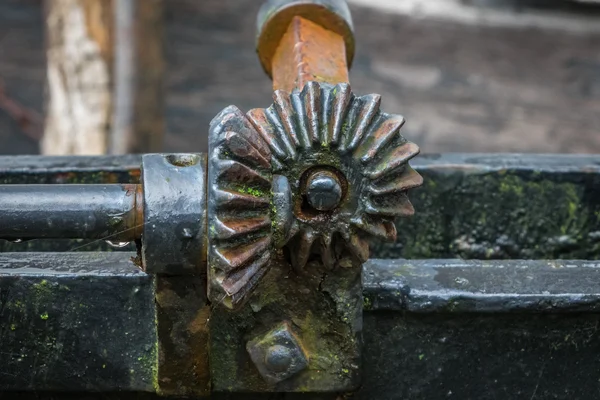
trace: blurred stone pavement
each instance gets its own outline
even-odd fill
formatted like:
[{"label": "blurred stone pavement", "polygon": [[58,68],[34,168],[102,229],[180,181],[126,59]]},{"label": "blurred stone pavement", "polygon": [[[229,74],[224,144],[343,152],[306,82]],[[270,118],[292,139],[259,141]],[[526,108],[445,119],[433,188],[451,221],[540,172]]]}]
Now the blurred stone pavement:
[{"label": "blurred stone pavement", "polygon": [[[600,29],[575,31],[552,26],[543,29],[529,26],[503,26],[480,24],[465,24],[442,18],[419,18],[352,4],[357,42],[357,54],[351,74],[351,85],[357,94],[382,93],[384,110],[405,115],[407,122],[402,131],[406,137],[420,145],[424,153],[452,152],[531,152],[600,153]],[[166,90],[167,94],[165,151],[206,151],[208,123],[225,106],[235,104],[243,110],[271,105],[271,84],[260,68],[254,51],[255,17],[261,2],[257,0],[167,0],[166,5],[166,29],[165,46],[167,62]],[[43,47],[42,10],[40,0],[0,0],[0,77],[4,80],[6,92],[13,98],[41,113],[43,109],[45,65]],[[0,109],[0,154],[34,154],[38,152],[37,143],[22,134],[17,124]]]}]

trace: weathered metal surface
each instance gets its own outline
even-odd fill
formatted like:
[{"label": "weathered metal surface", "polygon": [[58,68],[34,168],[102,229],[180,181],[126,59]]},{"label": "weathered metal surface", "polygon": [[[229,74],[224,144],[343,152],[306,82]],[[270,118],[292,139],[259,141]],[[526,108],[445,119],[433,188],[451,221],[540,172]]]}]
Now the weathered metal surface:
[{"label": "weathered metal surface", "polygon": [[161,273],[173,275],[205,275],[206,251],[206,156],[202,154],[149,154],[143,156],[143,164],[142,182],[144,189],[144,208],[142,250],[141,254],[144,268],[149,273]]},{"label": "weathered metal surface", "polygon": [[0,184],[75,184],[84,184],[139,183],[140,176],[141,156],[137,155],[128,155],[124,156],[75,156],[71,157],[17,156],[0,156]]},{"label": "weathered metal surface", "polygon": [[344,38],[338,34],[309,20],[296,16],[291,22],[287,31],[282,38],[272,61],[272,77],[274,90],[283,90],[289,92],[296,88],[300,90],[310,81],[327,83],[331,84],[348,83],[349,81]]},{"label": "weathered metal surface", "polygon": [[599,389],[597,372],[600,366],[597,354],[600,348],[597,332],[600,317],[597,313],[560,315],[540,314],[531,315],[517,314],[436,314],[420,315],[383,312],[365,314],[365,363],[368,367],[360,399],[397,400],[409,398],[433,400],[453,398],[466,399],[580,399],[595,398]]},{"label": "weathered metal surface", "polygon": [[[598,389],[597,375],[600,341],[596,333],[599,322],[600,292],[598,288],[600,264],[586,261],[546,261],[372,260],[364,265],[365,287],[365,340],[363,384],[355,399],[442,399],[448,396],[469,399],[524,398],[593,398]],[[2,298],[2,358],[0,382],[8,382],[15,390],[79,390],[84,391],[153,390],[154,386],[135,387],[129,380],[132,367],[141,374],[137,353],[143,354],[156,337],[152,277],[141,273],[128,259],[132,254],[51,255],[47,254],[0,254]],[[38,360],[37,368],[11,361],[13,356],[22,354],[22,343],[40,344],[24,353],[50,357],[40,349],[53,351],[55,366],[43,379],[44,364]],[[46,347],[46,335],[41,342],[30,341],[54,326],[68,327],[69,336],[61,336],[57,331],[57,342],[64,345]],[[80,357],[88,351],[96,353],[104,342],[111,358],[102,375],[94,368],[94,356]],[[163,309],[164,299],[157,302],[158,318],[177,311],[194,313],[182,309],[186,295],[178,294],[172,304],[182,301],[179,306]],[[250,395],[213,393],[211,398],[264,399],[265,393]],[[25,315],[29,324],[11,329],[11,315]],[[279,398],[334,398],[338,395],[297,394],[293,397],[281,394]],[[103,393],[100,398],[135,398],[139,395]],[[34,300],[51,294],[61,296],[58,302]],[[293,292],[269,299],[272,303],[296,296]],[[73,339],[87,336],[94,328],[98,334],[89,340]],[[111,353],[117,347],[133,356]],[[12,282],[11,290],[5,295],[6,282]],[[305,295],[297,294],[297,302],[303,301]],[[45,398],[56,398],[57,394],[47,394]],[[47,310],[49,319],[40,318]],[[91,307],[80,309],[80,303]],[[19,293],[16,288],[29,289]],[[172,313],[171,321],[179,319]],[[7,369],[15,365],[22,369]]]},{"label": "weathered metal surface", "polygon": [[208,327],[210,312],[206,297],[206,278],[197,276],[175,276],[157,275],[156,280],[156,299],[159,360],[158,369],[158,391],[161,395],[178,396],[206,396],[210,394],[210,377],[208,347]]},{"label": "weathered metal surface", "polygon": [[[418,153],[418,147],[407,141],[398,133],[405,119],[379,111],[379,95],[355,97],[347,84],[332,85],[309,82],[301,92],[275,91],[275,104],[267,109],[253,109],[245,115],[235,107],[228,107],[212,121],[210,134],[209,199],[209,295],[214,308],[211,318],[211,354],[216,354],[211,363],[214,389],[218,391],[350,391],[358,386],[360,379],[360,334],[362,327],[361,264],[369,257],[368,235],[395,240],[394,216],[410,216],[414,211],[406,195],[407,190],[422,183],[421,177],[406,163]],[[238,349],[248,342],[254,343],[286,321],[294,325],[298,339],[307,349],[308,367],[277,380],[260,365],[256,368],[256,354],[248,348],[255,363]],[[232,313],[221,310],[218,305],[238,309]],[[272,263],[276,270],[269,272]],[[265,299],[267,295],[278,300]]]},{"label": "weathered metal surface", "polygon": [[155,391],[157,380],[156,376],[158,360],[153,278],[139,270],[128,255],[105,253],[64,253],[60,254],[38,253],[19,254],[1,253],[0,258],[0,338],[2,345],[0,356],[0,390],[71,391]]},{"label": "weathered metal surface", "polygon": [[[390,245],[371,240],[371,258],[485,258],[522,259],[596,259],[599,253],[600,238],[600,157],[583,155],[489,154],[458,154],[431,154],[415,158],[410,165],[426,178],[426,184],[411,192],[411,201],[419,212],[415,216],[404,220],[398,230],[398,243]],[[27,183],[77,182],[104,183],[107,176],[113,174],[122,183],[135,182],[141,160],[138,156],[106,157],[71,157],[67,158],[35,157],[35,162],[29,157],[6,157],[0,157],[0,182]],[[95,245],[107,247],[100,242],[93,245],[79,242],[55,241],[48,243],[37,241],[15,244],[0,241],[1,251],[68,251],[84,245],[83,250],[93,250]],[[462,235],[476,235],[474,245],[468,247],[453,245]],[[513,244],[503,244],[504,236],[512,240]],[[105,168],[110,174],[98,174]]]},{"label": "weathered metal surface", "polygon": [[17,242],[32,239],[56,238],[61,239],[75,238],[80,239],[101,239],[113,242],[129,242],[139,238],[141,231],[137,226],[142,224],[141,199],[141,186],[132,184],[92,185],[0,185],[0,238]]},{"label": "weathered metal surface", "polygon": [[425,185],[411,193],[411,199],[419,212],[412,218],[402,222],[398,227],[399,238],[395,244],[380,243],[373,246],[372,258],[412,258],[521,259],[596,259],[600,253],[600,156],[542,155],[518,155],[451,154],[447,155],[430,155],[415,159],[414,166],[424,177]]},{"label": "weathered metal surface", "polygon": [[[312,0],[308,1],[298,0],[267,0],[260,8],[257,19],[257,35],[256,46],[261,64],[269,76],[275,78],[273,71],[275,66],[273,62],[284,37],[293,20],[298,17],[316,24],[341,37],[344,44],[346,67],[351,65],[354,57],[355,45],[353,31],[352,18],[345,0]],[[310,70],[312,66],[306,66]],[[312,58],[311,62],[316,61]]]},{"label": "weathered metal surface", "polygon": [[398,311],[412,313],[557,313],[600,312],[600,261],[542,260],[495,260],[491,261],[477,260],[375,260],[367,261],[364,267],[365,309],[375,311]]},{"label": "weathered metal surface", "polygon": [[[235,311],[227,311],[220,307],[213,307],[210,322],[210,363],[213,391],[218,392],[343,392],[357,389],[360,381],[362,314],[361,267],[326,269],[321,262],[310,262],[300,274],[294,271],[286,260],[272,260],[273,266],[262,279],[259,289],[251,295],[244,306]],[[277,384],[265,379],[250,357],[247,347],[286,321],[292,326],[297,339],[306,353],[309,366]]]}]

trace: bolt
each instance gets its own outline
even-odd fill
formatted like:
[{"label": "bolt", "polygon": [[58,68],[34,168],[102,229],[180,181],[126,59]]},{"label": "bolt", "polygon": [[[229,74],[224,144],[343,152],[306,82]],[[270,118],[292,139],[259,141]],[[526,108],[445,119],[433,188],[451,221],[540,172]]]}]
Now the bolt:
[{"label": "bolt", "polygon": [[283,372],[289,369],[292,363],[292,355],[290,349],[284,346],[280,345],[275,345],[268,348],[265,355],[265,363],[268,369],[274,372]]},{"label": "bolt", "polygon": [[257,337],[247,343],[247,350],[258,371],[265,380],[273,385],[292,377],[308,367],[308,357],[300,344],[300,340],[293,332],[289,322],[282,322],[265,334]]},{"label": "bolt", "polygon": [[318,211],[330,211],[338,206],[342,197],[342,188],[338,177],[330,171],[323,170],[312,173],[309,177],[306,186],[306,193],[309,204]]}]

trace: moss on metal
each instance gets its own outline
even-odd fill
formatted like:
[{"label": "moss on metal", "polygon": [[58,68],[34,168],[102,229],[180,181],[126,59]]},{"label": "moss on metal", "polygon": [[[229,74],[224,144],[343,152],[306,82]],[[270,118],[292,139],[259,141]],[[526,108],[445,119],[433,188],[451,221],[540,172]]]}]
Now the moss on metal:
[{"label": "moss on metal", "polygon": [[[72,390],[100,390],[104,387],[149,391],[153,390],[158,356],[155,344],[156,331],[147,328],[149,313],[153,312],[152,292],[148,287],[148,278],[143,276],[120,280],[108,277],[66,275],[43,278],[31,276],[9,278],[5,276],[0,282],[1,306],[5,310],[0,317],[0,338],[4,347],[11,350],[0,354],[0,363],[17,376],[28,376],[30,386],[36,390],[59,390],[68,387]],[[0,388],[6,390],[11,388],[26,389],[27,385],[9,376],[0,377]]]},{"label": "moss on metal", "polygon": [[[246,305],[237,311],[228,311],[221,307],[213,310],[210,321],[210,336],[211,375],[213,382],[213,389],[217,391],[256,391],[260,392],[287,391],[303,392],[329,390],[351,387],[357,382],[362,308],[362,297],[360,287],[360,268],[341,268],[335,271],[326,271],[318,262],[310,262],[304,274],[300,277],[290,270],[287,262],[276,261]],[[309,360],[308,368],[294,376],[276,385],[270,385],[261,377],[246,351],[245,345],[251,339],[263,335],[284,320],[289,322],[307,353]]]},{"label": "moss on metal", "polygon": [[554,259],[561,258],[584,259],[596,259],[600,254],[600,194],[597,189],[599,177],[588,173],[556,174],[531,171],[524,172],[503,170],[483,173],[463,172],[458,169],[451,173],[432,170],[421,171],[425,179],[424,187],[412,191],[411,196],[416,209],[416,215],[397,224],[400,239],[394,244],[374,243],[372,257],[381,258],[427,258],[504,259],[529,258]]}]

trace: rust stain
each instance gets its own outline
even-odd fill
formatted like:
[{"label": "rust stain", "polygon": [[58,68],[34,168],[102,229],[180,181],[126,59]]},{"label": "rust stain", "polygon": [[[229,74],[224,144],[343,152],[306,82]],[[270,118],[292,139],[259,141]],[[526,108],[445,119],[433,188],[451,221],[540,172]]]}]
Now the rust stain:
[{"label": "rust stain", "polygon": [[210,307],[207,303],[204,290],[206,283],[205,278],[193,276],[158,276],[156,293],[159,343],[159,363],[158,374],[159,394],[166,396],[181,396],[200,397],[210,395],[210,372],[208,362],[208,341],[209,337],[208,326],[210,314]]},{"label": "rust stain", "polygon": [[123,184],[121,185],[126,197],[130,197],[134,196],[132,203],[133,206],[124,217],[125,225],[124,229],[122,233],[122,238],[129,241],[136,240],[141,238],[143,221],[143,192],[142,185],[136,184]]},{"label": "rust stain", "polygon": [[325,82],[331,84],[345,83],[349,82],[345,40],[342,36],[315,23],[301,17],[294,17],[291,22],[286,33],[281,40],[273,58],[272,67],[273,86],[275,90],[281,89],[290,92],[295,88],[302,89],[308,81]]},{"label": "rust stain", "polygon": [[319,26],[324,27],[341,37],[345,44],[344,47],[345,58],[350,66],[354,57],[355,48],[354,37],[352,29],[344,19],[333,12],[325,6],[311,2],[296,2],[280,9],[266,20],[261,33],[258,39],[257,48],[260,61],[262,66],[269,76],[273,77],[273,60],[283,38],[291,23],[294,18],[300,17],[305,20],[310,21]]},{"label": "rust stain", "polygon": [[135,207],[134,230],[134,237],[136,240],[141,238],[143,230],[144,219],[143,196],[143,186],[140,184],[136,185],[135,198]]},{"label": "rust stain", "polygon": [[193,334],[197,334],[200,333],[208,335],[208,323],[210,315],[210,306],[207,306],[201,309],[200,309],[196,316],[196,318],[191,321],[188,326],[188,330]]}]

